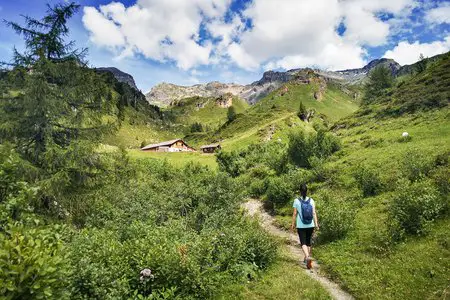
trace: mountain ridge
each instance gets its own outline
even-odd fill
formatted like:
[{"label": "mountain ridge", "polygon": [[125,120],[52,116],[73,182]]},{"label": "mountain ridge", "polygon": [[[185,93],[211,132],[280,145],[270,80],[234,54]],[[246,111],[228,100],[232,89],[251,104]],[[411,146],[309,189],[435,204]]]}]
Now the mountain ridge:
[{"label": "mountain ridge", "polygon": [[275,71],[273,70],[265,71],[260,79],[251,83],[246,85],[242,85],[234,83],[221,83],[217,81],[189,86],[183,86],[165,82],[157,84],[145,95],[148,102],[161,107],[166,107],[177,101],[190,97],[218,97],[226,93],[230,93],[245,100],[250,104],[254,104],[271,92],[279,88],[284,84],[293,80],[299,80],[305,83],[309,83],[308,74],[314,73],[328,81],[336,81],[346,84],[361,84],[371,70],[380,65],[384,65],[390,69],[394,76],[401,70],[401,65],[391,59],[382,58],[373,60],[361,68],[340,70],[336,71],[326,71],[317,69],[305,68],[300,68],[283,71]]},{"label": "mountain ridge", "polygon": [[122,71],[115,67],[98,67],[100,68],[95,68],[96,71],[102,73],[107,72],[112,73],[113,76],[120,82],[126,83],[137,91],[140,91],[136,85],[133,76],[127,73]]}]

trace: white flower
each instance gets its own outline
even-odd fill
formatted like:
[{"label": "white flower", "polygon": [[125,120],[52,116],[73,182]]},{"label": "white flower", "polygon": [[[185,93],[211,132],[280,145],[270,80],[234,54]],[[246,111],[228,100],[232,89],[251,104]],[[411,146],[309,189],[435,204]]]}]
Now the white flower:
[{"label": "white flower", "polygon": [[140,281],[145,281],[152,280],[154,279],[154,275],[152,274],[150,269],[146,268],[146,269],[141,270],[140,275],[141,275],[140,277]]}]

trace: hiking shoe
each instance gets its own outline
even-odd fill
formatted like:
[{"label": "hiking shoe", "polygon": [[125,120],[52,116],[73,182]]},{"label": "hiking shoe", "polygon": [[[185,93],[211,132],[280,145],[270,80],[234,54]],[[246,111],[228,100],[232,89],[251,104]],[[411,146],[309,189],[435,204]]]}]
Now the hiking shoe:
[{"label": "hiking shoe", "polygon": [[307,259],[306,257],[306,263],[307,269],[312,269],[312,260],[309,256]]},{"label": "hiking shoe", "polygon": [[304,260],[300,262],[302,265],[306,265],[307,263],[306,257]]}]

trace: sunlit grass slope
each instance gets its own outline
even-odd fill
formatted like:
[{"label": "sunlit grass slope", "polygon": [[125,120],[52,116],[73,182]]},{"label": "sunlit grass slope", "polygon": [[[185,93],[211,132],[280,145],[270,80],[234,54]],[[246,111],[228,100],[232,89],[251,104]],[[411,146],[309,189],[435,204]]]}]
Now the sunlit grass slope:
[{"label": "sunlit grass slope", "polygon": [[217,164],[215,156],[212,154],[205,154],[198,152],[175,152],[171,153],[167,152],[148,152],[142,151],[138,149],[133,149],[128,151],[131,158],[136,159],[155,159],[166,160],[176,167],[183,167],[188,164],[193,163],[199,163],[210,167],[213,169],[217,169]]},{"label": "sunlit grass slope", "polygon": [[[345,197],[352,189],[354,180],[352,172],[359,164],[368,165],[377,170],[384,186],[385,191],[376,196],[364,198],[361,203],[354,203],[358,208],[353,227],[346,238],[318,248],[317,256],[328,267],[328,271],[342,281],[357,297],[368,298],[403,299],[440,299],[448,297],[448,276],[450,268],[450,240],[448,234],[450,221],[448,217],[430,225],[425,236],[411,236],[399,244],[386,248],[389,243],[387,221],[389,210],[389,204],[396,195],[396,190],[405,178],[401,167],[410,159],[414,163],[416,153],[431,160],[439,154],[450,153],[450,116],[447,108],[422,115],[406,115],[398,118],[381,120],[369,117],[361,119],[351,128],[337,132],[342,136],[344,148],[338,158],[326,165],[338,175],[341,186],[333,185],[333,193],[339,198]],[[410,134],[411,140],[407,142],[402,142],[401,134],[405,131]],[[317,188],[320,194],[321,186]]]},{"label": "sunlit grass slope", "polygon": [[[349,202],[355,210],[355,216],[350,219],[337,219],[336,226],[342,223],[352,224],[345,237],[317,246],[315,255],[327,269],[328,273],[342,283],[356,298],[371,299],[449,299],[450,241],[449,235],[450,219],[448,212],[449,203],[450,115],[448,103],[450,90],[450,57],[448,53],[422,73],[413,75],[399,82],[373,103],[363,106],[357,113],[338,122],[334,127],[334,132],[341,137],[343,147],[321,169],[325,181],[310,183],[312,196],[316,201],[320,218],[320,212],[326,209],[327,204],[340,201]],[[393,229],[388,226],[392,220],[392,203],[397,199],[403,199],[400,205],[407,205],[414,195],[400,198],[401,193],[420,183],[425,184],[428,189],[439,189],[439,203],[447,203],[447,211],[440,212],[440,217],[428,222],[420,235],[407,234],[399,242],[392,238]],[[356,181],[362,177],[355,172],[363,167],[374,173],[362,183],[367,185],[380,182],[374,195],[365,195]],[[279,225],[289,226],[291,208],[287,206],[277,218]],[[423,210],[431,209],[424,196]],[[415,215],[415,210],[403,211],[403,215]],[[402,138],[402,132],[408,132],[409,138]],[[411,174],[418,174],[411,180]]]},{"label": "sunlit grass slope", "polygon": [[283,138],[288,130],[292,127],[298,126],[309,127],[309,124],[301,121],[297,116],[297,112],[302,101],[307,109],[313,109],[316,111],[315,118],[323,117],[330,121],[335,121],[352,113],[358,108],[358,104],[349,95],[345,93],[337,86],[333,84],[328,84],[320,100],[314,99],[314,92],[318,90],[318,84],[310,84],[288,83],[286,86],[288,91],[284,93],[280,92],[284,87],[271,93],[241,114],[240,113],[235,121],[225,123],[219,130],[212,135],[205,134],[191,137],[194,143],[200,143],[207,140],[214,141],[222,141],[222,144],[229,150],[243,148],[252,143],[259,142],[272,138]]},{"label": "sunlit grass slope", "polygon": [[[167,116],[169,117],[171,122],[176,124],[180,124],[186,127],[197,122],[207,128],[215,129],[219,126],[226,122],[228,108],[219,106],[217,99],[213,98],[191,97],[180,101],[177,105],[172,106],[164,111]],[[249,106],[245,101],[236,97],[233,97],[232,104],[237,113],[243,113]]]}]

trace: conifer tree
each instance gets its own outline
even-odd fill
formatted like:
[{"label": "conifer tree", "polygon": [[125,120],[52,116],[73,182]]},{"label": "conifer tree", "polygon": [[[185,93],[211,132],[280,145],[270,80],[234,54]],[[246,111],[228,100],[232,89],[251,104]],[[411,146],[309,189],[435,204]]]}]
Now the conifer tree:
[{"label": "conifer tree", "polygon": [[368,80],[364,88],[364,95],[363,102],[366,104],[374,101],[378,97],[384,94],[385,90],[392,87],[394,80],[390,70],[384,66],[380,65],[373,69],[368,76]]},{"label": "conifer tree", "polygon": [[421,53],[419,56],[419,60],[416,64],[416,72],[420,74],[421,73],[426,70],[427,66],[427,61],[423,54]]},{"label": "conifer tree", "polygon": [[72,58],[78,59],[85,54],[86,49],[80,50],[72,50],[74,46],[74,41],[65,43],[64,38],[68,36],[69,30],[67,24],[67,20],[75,14],[79,10],[79,6],[73,2],[68,4],[57,4],[52,7],[47,4],[47,15],[40,20],[25,16],[25,25],[23,26],[15,22],[6,21],[6,24],[24,38],[26,49],[26,53],[19,53],[15,48],[13,63],[15,66],[20,65],[31,65],[42,59],[52,60],[58,60]]},{"label": "conifer tree", "polygon": [[87,67],[82,58],[85,51],[73,50],[74,42],[65,43],[64,39],[68,34],[67,20],[76,12],[79,6],[73,3],[48,6],[47,15],[40,20],[25,17],[25,26],[11,22],[6,23],[25,39],[26,49],[23,54],[14,49],[13,68],[8,74],[6,90],[1,96],[0,107],[0,138],[14,143],[18,152],[25,158],[41,170],[40,180],[45,180],[46,193],[55,195],[67,188],[81,187],[92,183],[101,165],[95,150],[101,136],[113,128],[112,116],[115,103],[109,98],[110,90],[103,78]]},{"label": "conifer tree", "polygon": [[307,110],[305,106],[302,101],[300,103],[299,110],[297,114],[299,118],[303,121],[305,121],[305,120],[307,116]]},{"label": "conifer tree", "polygon": [[228,121],[231,122],[236,119],[237,115],[236,111],[234,106],[230,106],[229,108],[228,106],[227,117]]}]

